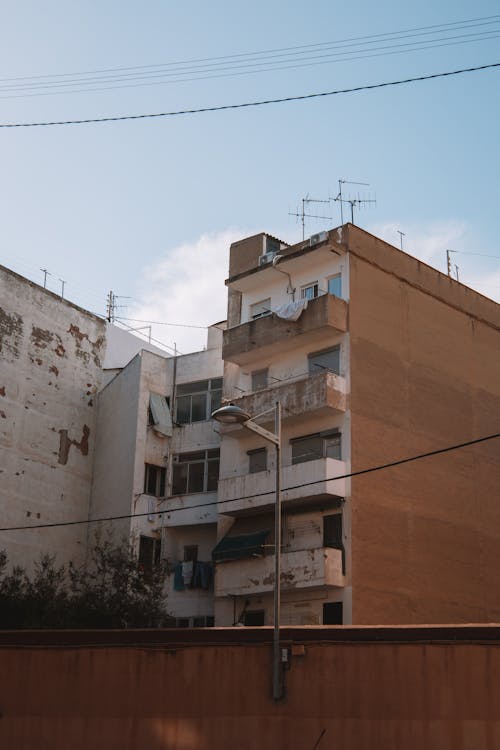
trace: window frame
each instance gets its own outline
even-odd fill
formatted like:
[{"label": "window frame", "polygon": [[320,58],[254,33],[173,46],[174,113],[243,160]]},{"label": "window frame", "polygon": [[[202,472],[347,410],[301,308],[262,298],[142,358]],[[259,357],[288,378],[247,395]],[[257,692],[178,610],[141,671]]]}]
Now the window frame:
[{"label": "window frame", "polygon": [[[262,471],[267,471],[268,465],[268,452],[266,447],[262,447],[246,451],[249,459],[248,468],[248,473],[251,474],[258,473]],[[253,457],[264,457],[263,467],[260,467],[257,462],[254,466]]]},{"label": "window frame", "polygon": [[[166,491],[166,467],[148,463],[145,463],[144,476],[144,494],[150,497],[165,497]],[[150,474],[154,471],[156,475],[154,479],[155,490],[153,495],[149,490]]]},{"label": "window frame", "polygon": [[[301,299],[305,299],[309,300],[316,299],[319,295],[319,280],[316,280],[305,285],[301,286]],[[312,295],[308,297],[307,291],[312,288],[313,292]]]},{"label": "window frame", "polygon": [[[263,368],[251,372],[251,388],[252,392],[263,390],[269,387],[269,368]],[[258,384],[259,377],[261,377],[264,382],[265,379],[265,383],[261,385]]]},{"label": "window frame", "polygon": [[[325,458],[333,458],[336,460],[342,460],[342,434],[338,428],[332,428],[334,429],[308,435],[292,438],[290,442],[292,449],[291,465],[295,465]],[[294,456],[294,447],[308,440],[316,440],[321,441],[321,455],[310,450],[312,456],[307,458],[307,453],[302,454],[301,460],[297,460],[301,456]],[[328,453],[329,444],[333,444],[333,438],[335,438],[336,447],[338,448],[338,456],[329,456]]]},{"label": "window frame", "polygon": [[[213,411],[220,407],[222,399],[222,395],[223,377],[217,377],[201,380],[178,384],[176,389],[175,404],[175,422],[180,425],[193,424],[209,420]],[[205,397],[202,412],[204,417],[193,419],[193,399],[201,396]],[[187,399],[189,415],[187,419],[179,415],[179,403],[181,399]]]},{"label": "window frame", "polygon": [[[337,298],[342,299],[342,273],[340,272],[336,274],[334,274],[327,279],[327,285],[328,293]],[[330,282],[334,280],[338,280],[340,293],[338,294],[333,293],[335,292],[330,291]]]},{"label": "window frame", "polygon": [[[265,298],[249,305],[249,320],[256,320],[260,318],[269,316],[272,312],[271,307],[271,298]],[[253,310],[259,306],[263,306],[261,305],[266,305],[266,309],[264,309],[260,312],[254,313]]]},{"label": "window frame", "polygon": [[[341,368],[341,361],[342,349],[340,344],[321,350],[309,353],[308,356],[308,371],[310,375],[315,374],[318,372],[329,372],[340,376]],[[334,352],[338,354],[338,366],[336,370],[313,362],[314,358],[319,358]]]},{"label": "window frame", "polygon": [[[220,463],[220,449],[206,449],[199,451],[193,451],[175,455],[173,460],[172,473],[172,496],[180,496],[204,493],[217,491]],[[193,489],[191,482],[191,473],[196,470],[189,467],[199,467],[203,465],[202,489]],[[179,484],[175,484],[185,478],[177,476],[181,471],[180,467],[187,466],[187,473],[185,479],[183,491],[177,491]],[[217,479],[214,486],[212,486],[212,478],[210,470],[210,466],[214,467],[217,463]]]}]

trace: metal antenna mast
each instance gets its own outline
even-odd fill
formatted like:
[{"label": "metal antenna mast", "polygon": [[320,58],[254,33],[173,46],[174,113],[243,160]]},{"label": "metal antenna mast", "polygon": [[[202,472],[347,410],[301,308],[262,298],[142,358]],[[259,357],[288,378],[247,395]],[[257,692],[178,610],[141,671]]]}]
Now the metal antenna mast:
[{"label": "metal antenna mast", "polygon": [[291,215],[301,219],[302,229],[302,240],[305,240],[305,219],[308,218],[332,220],[332,216],[325,216],[313,215],[306,212],[307,211],[306,206],[311,203],[316,203],[329,204],[330,200],[313,199],[309,198],[309,194],[307,194],[306,197],[301,199],[302,208],[300,212],[289,212],[289,215]]},{"label": "metal antenna mast", "polygon": [[447,270],[447,274],[450,278],[452,275],[452,266],[451,262],[450,253],[454,253],[458,252],[456,251],[448,249],[446,250]]},{"label": "metal antenna mast", "polygon": [[359,206],[365,203],[376,203],[376,199],[370,199],[360,198],[358,193],[357,198],[344,199],[342,195],[342,185],[346,184],[353,185],[369,186],[369,183],[359,182],[342,179],[339,179],[339,191],[336,197],[329,199],[340,203],[341,222],[342,226],[344,222],[343,211],[343,204],[346,203],[351,206],[351,223],[354,223],[354,206]]},{"label": "metal antenna mast", "polygon": [[396,230],[396,231],[400,236],[400,248],[403,252],[403,237],[407,236],[406,235],[405,233],[399,230]]}]

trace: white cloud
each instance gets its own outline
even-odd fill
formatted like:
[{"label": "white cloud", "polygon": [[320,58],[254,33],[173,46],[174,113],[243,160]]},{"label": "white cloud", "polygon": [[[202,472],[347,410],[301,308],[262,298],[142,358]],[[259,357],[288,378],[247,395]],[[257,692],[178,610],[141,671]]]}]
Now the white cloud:
[{"label": "white cloud", "polygon": [[400,248],[400,237],[398,230],[404,231],[403,244],[404,251],[437,268],[442,271],[446,271],[446,249],[455,250],[466,249],[466,241],[467,225],[463,222],[455,220],[444,222],[438,222],[427,225],[388,223],[370,226],[369,231],[395,246]]},{"label": "white cloud", "polygon": [[[201,235],[198,240],[168,249],[157,261],[145,267],[138,281],[137,301],[129,307],[128,316],[142,320],[206,326],[226,319],[227,310],[227,292],[224,281],[228,274],[229,246],[236,240],[252,234],[244,230],[229,229],[218,233]],[[206,345],[206,329],[155,325],[152,330],[152,336],[172,347],[175,343],[181,353],[200,350]],[[134,326],[142,323],[129,323]]]}]

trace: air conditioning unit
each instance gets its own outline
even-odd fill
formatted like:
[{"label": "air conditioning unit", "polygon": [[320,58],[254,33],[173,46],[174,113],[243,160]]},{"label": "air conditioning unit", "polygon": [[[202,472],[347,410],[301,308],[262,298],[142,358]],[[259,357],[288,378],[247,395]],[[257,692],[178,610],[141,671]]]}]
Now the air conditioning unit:
[{"label": "air conditioning unit", "polygon": [[322,231],[322,232],[312,235],[309,240],[309,245],[312,246],[319,244],[328,240],[328,232],[326,231]]},{"label": "air conditioning unit", "polygon": [[263,266],[271,263],[276,253],[270,252],[262,254],[259,258],[259,266]]}]

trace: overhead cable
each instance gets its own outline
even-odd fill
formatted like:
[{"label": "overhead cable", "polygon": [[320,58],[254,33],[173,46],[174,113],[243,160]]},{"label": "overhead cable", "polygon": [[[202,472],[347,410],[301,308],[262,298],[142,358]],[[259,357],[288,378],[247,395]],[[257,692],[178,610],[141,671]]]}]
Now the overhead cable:
[{"label": "overhead cable", "polygon": [[[262,497],[275,494],[275,489],[270,491],[262,492],[221,501],[216,501],[177,508],[129,514],[71,521],[0,528],[0,532],[15,531],[34,529],[63,527],[130,519],[154,515],[170,515],[171,513],[217,506],[257,497]],[[453,445],[372,467],[332,477],[307,482],[283,488],[283,493],[291,490],[326,482],[350,478],[390,468],[453,451],[495,439],[500,437],[500,433],[496,433]]]}]

